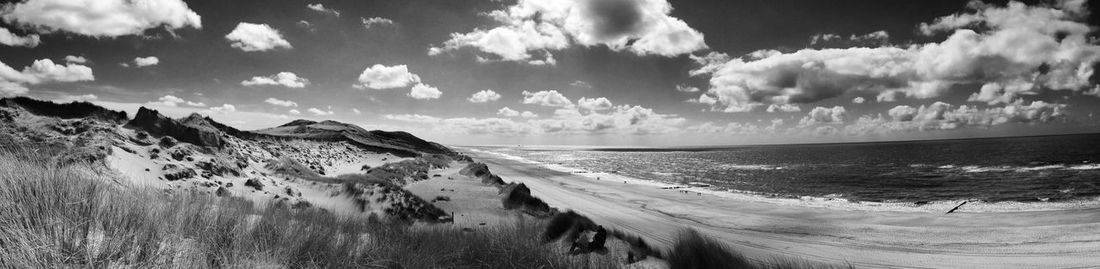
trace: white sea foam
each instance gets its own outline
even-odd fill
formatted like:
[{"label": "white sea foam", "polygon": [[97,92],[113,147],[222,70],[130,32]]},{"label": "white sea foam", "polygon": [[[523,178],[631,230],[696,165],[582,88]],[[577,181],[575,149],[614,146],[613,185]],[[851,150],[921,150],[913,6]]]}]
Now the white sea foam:
[{"label": "white sea foam", "polygon": [[783,169],[782,167],[769,165],[758,165],[736,164],[721,164],[716,167],[720,169],[737,170],[772,170]]}]

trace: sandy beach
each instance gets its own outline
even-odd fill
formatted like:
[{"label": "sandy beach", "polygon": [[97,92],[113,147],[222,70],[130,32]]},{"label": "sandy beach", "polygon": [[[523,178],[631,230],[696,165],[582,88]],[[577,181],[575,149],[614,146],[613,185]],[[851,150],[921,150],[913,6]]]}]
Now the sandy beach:
[{"label": "sandy beach", "polygon": [[476,160],[488,164],[492,172],[508,182],[523,182],[531,188],[533,194],[555,207],[575,210],[590,217],[599,223],[639,235],[657,245],[667,247],[678,231],[689,227],[722,240],[752,259],[785,256],[836,264],[850,264],[858,268],[1095,268],[1100,262],[1100,208],[1011,212],[957,212],[952,214],[882,210],[841,209],[801,206],[795,204],[742,200],[689,191],[660,188],[659,184],[641,184],[637,179],[625,180],[619,176],[596,178],[548,168],[543,165],[483,152],[468,151]]}]

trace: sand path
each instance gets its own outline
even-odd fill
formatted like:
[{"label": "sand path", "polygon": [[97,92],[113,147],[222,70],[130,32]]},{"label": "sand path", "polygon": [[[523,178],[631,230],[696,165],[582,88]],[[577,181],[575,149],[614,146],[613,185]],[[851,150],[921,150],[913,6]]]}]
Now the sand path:
[{"label": "sand path", "polygon": [[754,201],[743,201],[709,195],[665,189],[643,184],[625,184],[620,180],[601,180],[549,169],[539,165],[507,159],[497,155],[474,152],[465,152],[476,159],[489,165],[492,172],[511,182],[523,182],[532,189],[533,194],[555,207],[575,210],[592,218],[597,222],[643,236],[653,243],[667,248],[680,229],[690,227],[726,242],[749,257],[758,258],[785,256],[836,264],[850,264],[858,268],[1097,268],[1100,264],[1100,209],[1089,209],[996,213],[963,212],[946,215],[939,213],[852,210],[806,207]]}]

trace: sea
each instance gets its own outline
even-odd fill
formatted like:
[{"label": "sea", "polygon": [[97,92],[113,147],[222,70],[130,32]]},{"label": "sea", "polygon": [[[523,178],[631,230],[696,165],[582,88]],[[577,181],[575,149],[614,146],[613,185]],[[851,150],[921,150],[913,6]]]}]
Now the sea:
[{"label": "sea", "polygon": [[1031,204],[1033,208],[1042,204],[1092,202],[1100,201],[1100,134],[1071,135],[864,143],[772,145],[671,148],[603,148],[512,146],[478,147],[474,149],[588,172],[611,173],[646,180],[686,186],[704,186],[708,189],[775,199],[798,199],[815,198],[856,202],[897,203],[921,205],[927,203],[969,201],[991,203],[1006,202]]}]

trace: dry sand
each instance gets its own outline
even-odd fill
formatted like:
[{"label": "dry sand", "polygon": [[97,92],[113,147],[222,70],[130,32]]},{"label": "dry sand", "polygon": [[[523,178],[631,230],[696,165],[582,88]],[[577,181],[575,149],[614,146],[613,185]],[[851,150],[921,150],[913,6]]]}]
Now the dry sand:
[{"label": "dry sand", "polygon": [[432,173],[441,175],[437,177],[432,177],[428,180],[415,182],[405,186],[405,189],[422,198],[430,201],[439,196],[446,196],[450,201],[437,201],[433,204],[447,212],[454,213],[454,226],[464,228],[478,228],[478,226],[493,226],[503,224],[509,224],[515,222],[519,211],[505,210],[498,195],[498,189],[494,186],[483,184],[480,180],[461,175],[457,172],[465,165],[456,162],[451,168],[440,170],[433,170]]},{"label": "dry sand", "polygon": [[488,164],[492,172],[507,181],[526,183],[535,195],[555,207],[575,210],[605,225],[637,234],[662,247],[668,247],[679,230],[689,227],[724,241],[751,258],[760,259],[781,256],[838,264],[850,264],[858,268],[1098,268],[1100,264],[1100,208],[1017,212],[961,212],[952,214],[882,210],[837,209],[733,199],[706,194],[659,188],[656,184],[640,184],[635,180],[599,180],[493,154],[466,152],[477,160]]}]

